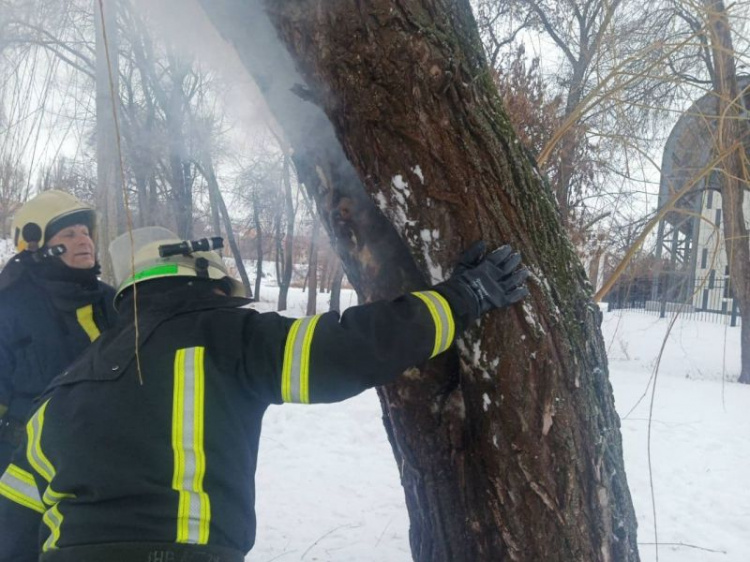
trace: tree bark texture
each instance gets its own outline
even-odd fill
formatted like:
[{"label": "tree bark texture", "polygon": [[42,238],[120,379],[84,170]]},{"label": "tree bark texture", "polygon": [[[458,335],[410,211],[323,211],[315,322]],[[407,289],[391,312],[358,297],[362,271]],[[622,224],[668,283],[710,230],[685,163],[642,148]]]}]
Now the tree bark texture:
[{"label": "tree bark texture", "polygon": [[624,471],[620,431],[608,375],[598,307],[593,304],[585,274],[563,230],[554,200],[517,141],[488,72],[468,0],[201,0],[205,11],[237,52],[259,86],[293,148],[295,164],[350,279],[363,301],[392,297],[443,280],[462,249],[481,237],[492,247],[507,242],[520,249],[533,274],[526,304],[488,315],[461,338],[453,351],[406,373],[398,383],[379,389],[386,427],[399,467],[411,520],[410,540],[414,559],[423,562],[534,561],[638,561],[635,518]]},{"label": "tree bark texture", "polygon": [[750,315],[750,249],[743,207],[743,199],[748,179],[743,161],[745,150],[742,140],[748,124],[739,116],[743,110],[737,79],[734,50],[727,12],[722,0],[706,0],[705,4],[714,69],[713,78],[714,86],[718,99],[718,119],[716,140],[717,144],[716,151],[722,158],[721,194],[724,219],[724,235],[729,266],[732,292],[743,320],[741,327],[741,371],[738,382],[750,384],[750,321],[745,321]]}]

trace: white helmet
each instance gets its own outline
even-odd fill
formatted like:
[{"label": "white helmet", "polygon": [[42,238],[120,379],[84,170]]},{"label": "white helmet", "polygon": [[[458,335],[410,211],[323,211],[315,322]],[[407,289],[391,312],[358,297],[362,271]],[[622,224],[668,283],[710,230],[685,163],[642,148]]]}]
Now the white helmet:
[{"label": "white helmet", "polygon": [[59,190],[49,190],[41,193],[24,204],[16,213],[13,218],[11,229],[15,247],[18,252],[28,249],[30,244],[38,243],[38,247],[42,247],[46,241],[61,229],[74,224],[82,224],[88,226],[90,237],[95,238],[96,214],[93,207],[82,202],[72,195]]},{"label": "white helmet", "polygon": [[[222,258],[215,251],[196,251],[186,255],[180,254],[161,257],[159,248],[164,245],[184,243],[175,234],[165,228],[156,226],[141,228],[122,234],[110,243],[109,250],[112,261],[117,287],[115,302],[125,289],[135,284],[158,278],[175,277],[204,277],[217,280],[228,279],[231,285],[231,296],[245,296],[245,291],[242,284],[229,276]],[[201,269],[198,263],[203,258],[205,267]]]}]

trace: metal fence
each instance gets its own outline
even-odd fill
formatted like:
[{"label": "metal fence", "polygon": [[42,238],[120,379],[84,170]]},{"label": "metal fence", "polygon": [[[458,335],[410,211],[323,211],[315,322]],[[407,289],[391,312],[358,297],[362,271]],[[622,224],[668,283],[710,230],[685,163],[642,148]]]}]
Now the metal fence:
[{"label": "metal fence", "polygon": [[[741,318],[735,302],[732,297],[728,278],[718,278],[715,274],[709,277],[696,279],[693,291],[681,290],[677,285],[657,287],[656,296],[651,289],[650,284],[640,280],[611,293],[605,300],[609,310],[630,310],[664,318],[677,314],[688,319],[723,324],[734,327],[741,325]],[[680,295],[679,300],[675,299],[676,295]]]}]

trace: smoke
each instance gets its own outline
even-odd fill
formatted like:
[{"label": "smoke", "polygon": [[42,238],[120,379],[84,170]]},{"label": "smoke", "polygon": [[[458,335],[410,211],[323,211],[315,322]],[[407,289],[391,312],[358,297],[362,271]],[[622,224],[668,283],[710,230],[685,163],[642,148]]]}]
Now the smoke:
[{"label": "smoke", "polygon": [[183,53],[194,58],[207,68],[216,71],[227,87],[225,99],[228,114],[249,134],[256,130],[273,124],[269,111],[258,87],[241,62],[234,48],[223,39],[212,24],[199,4],[196,0],[131,0],[134,7],[142,11],[151,24],[154,35]]}]

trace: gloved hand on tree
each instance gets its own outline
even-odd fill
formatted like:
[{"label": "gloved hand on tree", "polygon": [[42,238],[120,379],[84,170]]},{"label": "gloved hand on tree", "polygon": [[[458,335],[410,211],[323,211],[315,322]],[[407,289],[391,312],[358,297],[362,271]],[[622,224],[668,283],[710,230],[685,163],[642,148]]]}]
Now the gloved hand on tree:
[{"label": "gloved hand on tree", "polygon": [[[523,299],[529,292],[525,285],[530,272],[524,267],[520,267],[522,257],[509,246],[505,245],[487,254],[486,245],[482,240],[475,243],[463,253],[449,280],[437,286],[437,290],[449,291],[454,294],[460,293],[465,304],[469,309],[465,311],[470,317],[465,320],[472,320],[491,310],[507,307]],[[462,316],[464,311],[454,310],[454,312]],[[454,306],[456,300],[447,295]]]}]

